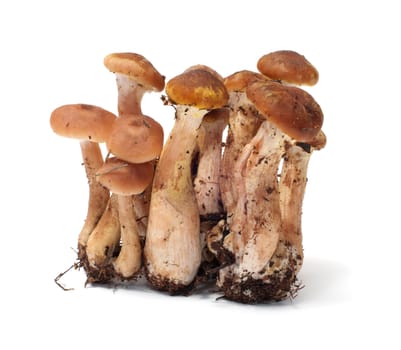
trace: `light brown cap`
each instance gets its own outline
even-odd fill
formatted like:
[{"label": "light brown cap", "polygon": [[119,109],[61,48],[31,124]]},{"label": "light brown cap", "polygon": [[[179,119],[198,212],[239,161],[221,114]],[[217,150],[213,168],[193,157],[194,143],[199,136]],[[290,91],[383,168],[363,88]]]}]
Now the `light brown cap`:
[{"label": "light brown cap", "polygon": [[82,140],[87,140],[95,142],[105,142],[108,137],[113,124],[117,117],[113,113],[96,106],[84,104],[71,104],[58,107],[51,113],[50,122],[51,127],[56,134],[70,138]]},{"label": "light brown cap", "polygon": [[200,109],[213,109],[223,107],[228,101],[228,93],[222,81],[215,77],[215,75],[203,69],[192,69],[181,74],[171,79],[166,85],[166,92],[170,100],[174,104],[195,106]]},{"label": "light brown cap", "polygon": [[132,195],[142,193],[149,185],[153,179],[154,167],[153,161],[139,164],[133,164],[126,162],[114,157],[107,159],[103,166],[97,170],[96,178],[101,185],[107,188],[112,192],[119,195]]},{"label": "light brown cap", "polygon": [[123,160],[133,163],[143,163],[156,158],[160,155],[163,145],[163,139],[164,135],[162,126],[151,117],[144,115],[126,115],[123,117],[117,118],[112,127],[110,135],[107,142],[107,147],[110,153]]},{"label": "light brown cap", "polygon": [[245,92],[247,85],[254,80],[260,79],[263,80],[268,80],[268,78],[259,73],[247,70],[243,70],[236,72],[228,76],[224,79],[224,83],[226,87],[229,92]]},{"label": "light brown cap", "polygon": [[262,74],[274,80],[281,80],[298,85],[314,85],[318,82],[319,76],[318,72],[316,69],[305,57],[294,51],[286,50],[282,50],[280,51],[275,51],[263,56],[258,60],[257,67]]},{"label": "light brown cap", "polygon": [[320,107],[310,94],[299,88],[292,86],[286,86],[274,81],[259,81],[261,80],[250,83],[247,89],[247,97],[254,105],[257,110],[271,122],[288,135],[298,141],[305,142],[311,141],[319,132],[323,123],[323,113]]},{"label": "light brown cap", "polygon": [[104,64],[111,72],[125,75],[139,84],[150,90],[161,91],[164,89],[165,79],[146,58],[139,54],[135,53],[113,53],[108,55],[104,59]]}]

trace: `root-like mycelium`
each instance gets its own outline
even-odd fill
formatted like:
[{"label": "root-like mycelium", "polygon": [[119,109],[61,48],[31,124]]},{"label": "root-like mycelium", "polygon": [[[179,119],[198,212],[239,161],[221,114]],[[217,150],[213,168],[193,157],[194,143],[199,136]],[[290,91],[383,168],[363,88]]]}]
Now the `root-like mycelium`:
[{"label": "root-like mycelium", "polygon": [[[79,236],[79,257],[87,275],[87,282],[135,281],[142,271],[153,288],[176,294],[183,294],[200,284],[214,282],[226,299],[246,303],[255,303],[282,300],[293,295],[300,288],[297,276],[303,262],[302,227],[302,206],[307,180],[307,169],[312,152],[325,147],[326,137],[322,130],[323,112],[311,95],[297,86],[316,84],[320,75],[305,57],[289,50],[272,52],[260,58],[256,66],[260,73],[245,70],[237,72],[223,79],[219,73],[206,65],[194,65],[168,82],[163,103],[175,108],[175,123],[165,143],[163,129],[157,121],[142,113],[141,102],[144,92],[164,90],[164,77],[142,55],[131,53],[117,53],[106,56],[103,64],[116,75],[118,90],[118,117],[97,107],[85,105],[67,105],[56,109],[51,115],[51,127],[59,134],[80,139],[90,190],[89,208],[85,224]],[[98,144],[94,142],[105,142],[109,154],[104,162]]]}]

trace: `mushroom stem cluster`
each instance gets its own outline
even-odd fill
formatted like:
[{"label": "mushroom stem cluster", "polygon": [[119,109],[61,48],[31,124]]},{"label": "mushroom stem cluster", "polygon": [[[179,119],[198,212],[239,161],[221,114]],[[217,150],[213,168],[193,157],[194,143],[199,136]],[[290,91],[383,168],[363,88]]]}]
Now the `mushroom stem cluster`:
[{"label": "mushroom stem cluster", "polygon": [[[106,56],[104,64],[116,77],[118,92],[117,116],[98,107],[82,105],[63,106],[51,113],[52,130],[64,136],[79,138],[89,185],[89,202],[87,218],[78,239],[79,255],[90,283],[129,280],[135,281],[142,272],[152,288],[174,294],[185,294],[201,284],[213,282],[227,299],[244,303],[254,303],[283,300],[294,295],[299,287],[297,275],[303,264],[302,225],[302,206],[307,180],[307,170],[312,152],[325,147],[326,137],[322,130],[323,114],[319,105],[300,85],[315,85],[318,80],[318,72],[304,57],[293,51],[276,51],[263,56],[257,63],[258,72],[243,70],[223,78],[216,71],[205,65],[195,65],[166,82],[164,104],[175,108],[175,121],[173,127],[165,141],[162,127],[157,121],[142,113],[141,100],[146,92],[164,90],[164,78],[142,55],[131,53],[117,53]],[[98,120],[97,130],[82,126],[90,118]],[[105,142],[109,154],[104,158],[96,142]],[[79,115],[79,121],[68,119],[66,115]],[[71,136],[70,128],[82,130]],[[65,125],[61,132],[56,123]],[[97,136],[101,124],[103,135]]]}]

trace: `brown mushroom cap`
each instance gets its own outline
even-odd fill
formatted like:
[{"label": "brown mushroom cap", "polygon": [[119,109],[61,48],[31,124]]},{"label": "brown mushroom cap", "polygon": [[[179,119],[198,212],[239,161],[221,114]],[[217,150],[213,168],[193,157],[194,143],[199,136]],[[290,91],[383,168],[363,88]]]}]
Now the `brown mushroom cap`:
[{"label": "brown mushroom cap", "polygon": [[160,155],[163,145],[163,139],[164,135],[162,126],[151,117],[144,115],[126,115],[122,118],[117,118],[114,123],[111,129],[110,135],[107,141],[107,147],[110,153],[123,160],[133,163],[144,163],[156,158]]},{"label": "brown mushroom cap", "polygon": [[138,164],[134,164],[126,162],[114,157],[108,158],[102,167],[98,169],[96,176],[99,183],[103,186],[107,188],[112,192],[119,195],[132,195],[141,193],[148,187],[152,180],[154,171],[154,166],[153,162],[149,162]]},{"label": "brown mushroom cap", "polygon": [[113,124],[117,117],[113,113],[96,106],[84,104],[70,104],[68,105],[60,106],[53,111],[50,118],[50,123],[51,127],[55,133],[61,136],[82,140],[87,140],[97,142],[106,142]]},{"label": "brown mushroom cap", "polygon": [[327,142],[327,138],[325,134],[321,129],[318,134],[309,142],[310,146],[315,150],[319,150],[323,149],[326,145]]},{"label": "brown mushroom cap", "polygon": [[125,75],[139,84],[150,90],[161,91],[164,89],[165,79],[146,58],[141,55],[134,53],[114,53],[107,55],[104,59],[104,64],[111,72]]},{"label": "brown mushroom cap", "polygon": [[221,81],[223,82],[224,80],[224,78],[216,71],[210,67],[206,65],[200,64],[196,64],[198,65],[194,65],[186,69],[185,72],[187,72],[191,70],[195,70],[199,69],[208,71]]},{"label": "brown mushroom cap", "polygon": [[166,85],[166,92],[169,98],[173,103],[181,105],[187,105],[194,106],[200,109],[213,109],[222,107],[228,102],[228,94],[223,82],[218,79],[215,75],[204,69],[191,69],[171,79]]},{"label": "brown mushroom cap", "polygon": [[296,52],[288,50],[282,50],[280,51],[275,51],[263,56],[258,60],[257,67],[262,74],[272,79],[285,81],[289,83],[300,85],[315,85],[319,78],[318,70],[303,56]]},{"label": "brown mushroom cap", "polygon": [[305,142],[311,141],[319,132],[323,123],[323,113],[320,107],[310,94],[299,88],[291,86],[286,86],[274,81],[254,81],[247,87],[247,97],[254,105],[257,110],[271,122],[288,135],[298,141]]},{"label": "brown mushroom cap", "polygon": [[247,70],[242,70],[237,72],[236,72],[224,78],[224,83],[228,92],[245,92],[247,85],[252,81],[258,79],[266,80],[268,78],[259,73]]}]

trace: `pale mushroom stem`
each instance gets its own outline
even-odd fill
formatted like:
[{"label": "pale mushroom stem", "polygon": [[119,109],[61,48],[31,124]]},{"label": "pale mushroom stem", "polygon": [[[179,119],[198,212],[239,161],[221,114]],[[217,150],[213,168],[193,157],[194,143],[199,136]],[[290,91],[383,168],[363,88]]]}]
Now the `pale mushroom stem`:
[{"label": "pale mushroom stem", "polygon": [[282,270],[276,269],[280,273],[277,280],[271,280],[273,263],[277,264],[274,258],[278,248],[282,249],[279,243],[282,236],[282,231],[278,181],[277,174],[281,158],[284,152],[284,141],[287,137],[266,120],[261,125],[257,133],[251,141],[244,149],[237,162],[235,171],[237,174],[236,181],[233,185],[238,187],[238,200],[230,228],[230,232],[225,241],[232,242],[232,250],[235,256],[235,263],[231,266],[220,270],[217,284],[228,298],[243,302],[254,302],[264,300],[281,298],[283,294],[282,287],[288,285],[280,280],[285,278],[287,269],[285,257],[280,257],[284,261]]},{"label": "pale mushroom stem", "polygon": [[142,249],[138,231],[138,227],[134,213],[131,196],[125,195],[118,195],[118,212],[120,224],[122,246],[119,254],[114,263],[115,272],[124,279],[129,279],[134,277],[140,270],[142,262]]},{"label": "pale mushroom stem", "polygon": [[222,134],[227,124],[227,116],[228,110],[223,109],[211,111],[217,115],[213,115],[213,120],[207,120],[208,114],[204,118],[198,133],[199,162],[196,176],[194,182],[194,187],[199,207],[200,215],[206,217],[207,215],[220,214],[223,212],[220,187],[219,183],[220,179],[220,175],[222,151]]},{"label": "pale mushroom stem", "polygon": [[308,164],[310,159],[311,153],[296,145],[289,145],[286,151],[282,168],[280,180],[280,204],[283,229],[283,237],[296,248],[301,257],[303,256],[302,239],[302,206],[307,180],[307,172]]},{"label": "pale mushroom stem", "polygon": [[116,79],[118,91],[118,113],[120,116],[133,114],[140,115],[142,114],[141,103],[143,96],[147,90],[136,82],[125,75],[116,73]]},{"label": "pale mushroom stem", "polygon": [[95,227],[103,214],[109,199],[109,191],[102,186],[97,182],[95,177],[97,169],[103,165],[103,159],[100,147],[98,143],[89,141],[81,141],[80,144],[83,161],[89,186],[89,195],[87,217],[79,235],[78,242],[79,258],[82,258],[85,254],[84,250],[89,237]]},{"label": "pale mushroom stem", "polygon": [[175,292],[189,285],[195,277],[201,261],[200,222],[199,210],[193,186],[191,170],[191,164],[196,144],[197,131],[202,121],[203,116],[206,112],[193,107],[185,106],[177,106],[175,124],[164,147],[156,169],[153,185],[145,247],[145,252],[147,276],[151,284],[158,289]]},{"label": "pale mushroom stem", "polygon": [[120,227],[118,215],[118,203],[116,194],[111,194],[108,205],[98,223],[92,232],[87,242],[86,252],[89,265],[87,267],[87,274],[92,277],[92,280],[97,280],[96,275],[100,275],[97,271],[109,266],[114,252],[120,241]]},{"label": "pale mushroom stem", "polygon": [[281,217],[279,197],[279,189],[277,177],[278,169],[283,152],[284,140],[285,136],[269,122],[263,122],[256,135],[250,143],[253,149],[247,161],[244,180],[245,184],[246,205],[240,215],[246,216],[246,227],[241,236],[242,241],[244,245],[244,250],[240,264],[240,273],[244,274],[249,273],[257,274],[265,268],[277,247],[278,241],[281,236]]},{"label": "pale mushroom stem", "polygon": [[238,190],[233,184],[235,175],[233,171],[236,162],[246,144],[248,144],[256,133],[260,124],[260,120],[255,117],[256,113],[249,102],[244,92],[230,92],[229,107],[230,105],[229,125],[226,143],[222,160],[221,168],[220,185],[222,201],[227,214],[229,222],[237,203]]}]

